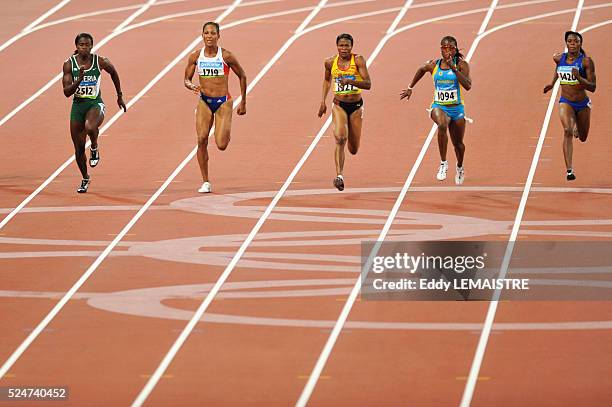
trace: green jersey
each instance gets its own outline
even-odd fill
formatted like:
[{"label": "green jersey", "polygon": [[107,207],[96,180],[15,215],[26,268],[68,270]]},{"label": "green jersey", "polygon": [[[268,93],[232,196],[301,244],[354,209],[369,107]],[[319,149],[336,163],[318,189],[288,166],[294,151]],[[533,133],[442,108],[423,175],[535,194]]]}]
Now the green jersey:
[{"label": "green jersey", "polygon": [[[99,65],[99,58],[97,54],[92,54],[93,59],[92,66],[88,69],[84,71],[84,76],[77,89],[74,94],[74,98],[83,99],[101,99],[100,88],[101,79],[102,79],[100,66]],[[70,57],[73,79],[76,83],[80,74],[79,65],[76,58],[77,54]]]}]

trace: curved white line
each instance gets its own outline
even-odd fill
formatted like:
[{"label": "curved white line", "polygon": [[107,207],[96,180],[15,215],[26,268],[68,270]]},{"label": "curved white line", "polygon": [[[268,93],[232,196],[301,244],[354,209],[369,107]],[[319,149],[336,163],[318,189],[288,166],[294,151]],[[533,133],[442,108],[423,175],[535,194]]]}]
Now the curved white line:
[{"label": "curved white line", "polygon": [[[22,209],[56,178],[66,168],[75,160],[74,156],[71,156],[35,190],[26,198],[0,222],[0,230]],[[134,104],[193,49],[201,40],[199,35],[172,61],[161,71],[136,95],[127,103],[128,109]],[[267,14],[256,17],[247,18],[224,25],[225,29],[241,24],[259,19],[305,11],[305,8],[299,9]],[[100,129],[100,136],[117,120],[123,115],[124,111],[120,110]],[[261,78],[259,74],[249,85],[250,89],[257,84]],[[332,7],[352,4],[351,0],[330,5]],[[356,15],[354,18],[363,17],[379,13],[377,12]],[[47,84],[47,88],[60,78],[61,74]],[[349,17],[333,20],[335,22],[341,22],[350,18]],[[432,3],[426,3],[430,5],[438,5],[444,3],[437,1]],[[42,94],[43,88],[29,99]],[[320,24],[316,27],[322,27],[328,24]],[[90,141],[87,141],[86,147],[90,146]],[[458,0],[446,0],[450,3]],[[313,30],[304,30],[304,34]],[[279,53],[284,53],[284,50],[279,50]],[[119,35],[119,33],[114,33],[110,35]],[[327,127],[331,121],[326,122]],[[191,154],[196,154],[194,149]],[[240,101],[236,98],[235,103]],[[125,30],[131,29],[127,26]],[[255,4],[255,1],[248,4]],[[269,67],[263,69],[269,69]]]},{"label": "curved white line", "polygon": [[0,52],[6,48],[15,42],[19,39],[26,35],[36,26],[41,22],[54,13],[66,5],[71,0],[64,0],[59,3],[44,13],[31,23],[23,29],[17,34],[12,37],[0,46]]},{"label": "curved white line", "polygon": [[[355,284],[327,341],[319,357],[301,397],[296,405],[301,407],[305,406],[317,380],[321,373],[354,304],[359,293],[362,277],[361,275]],[[398,197],[383,229],[363,269],[368,270],[374,257],[377,253],[388,232],[421,163],[436,131],[437,126],[433,125],[417,159]],[[494,9],[517,7],[519,3],[496,7],[498,0],[493,0],[489,8],[471,12],[488,11],[479,31],[478,35],[471,46],[466,59],[469,60],[475,51],[481,39],[490,34],[504,28],[534,19],[522,19],[512,23],[508,23],[485,32],[486,23],[490,18]],[[462,400],[462,406],[468,405],[471,398],[471,393],[468,386],[475,382],[471,373],[464,394],[464,400],[468,400],[466,405]],[[422,25],[422,21],[403,27],[388,35],[387,40],[393,36],[411,28]],[[557,14],[559,13],[548,13],[538,16],[541,18]],[[530,5],[536,2],[524,2],[519,5]],[[458,17],[467,13],[456,13],[453,17]],[[380,42],[379,47],[384,46],[384,42]],[[436,18],[428,20],[433,22]],[[591,6],[595,8],[603,6]]]},{"label": "curved white line", "polygon": [[[6,43],[0,46],[0,52],[16,41],[30,34],[45,28],[80,19],[96,16],[135,9],[143,6],[147,3],[145,3],[128,6],[120,7],[79,14],[41,24],[31,24],[9,40],[9,44]],[[163,1],[159,1],[153,5],[156,6],[188,1],[189,0],[165,0]],[[272,1],[284,1],[282,0],[269,0]],[[67,2],[71,0],[63,0]]]},{"label": "curved white line", "polygon": [[590,30],[599,28],[608,24],[612,23],[612,20],[607,20],[602,22],[586,27],[579,32],[584,33],[590,31]]},{"label": "curved white line", "polygon": [[[81,287],[110,251],[113,246],[108,246],[97,259],[53,308],[28,336],[9,357],[0,368],[0,379],[4,376],[30,345],[46,327],[76,292]],[[215,21],[221,22],[242,0],[235,0]],[[119,234],[113,241],[117,245]],[[120,236],[123,237],[127,231]]]}]

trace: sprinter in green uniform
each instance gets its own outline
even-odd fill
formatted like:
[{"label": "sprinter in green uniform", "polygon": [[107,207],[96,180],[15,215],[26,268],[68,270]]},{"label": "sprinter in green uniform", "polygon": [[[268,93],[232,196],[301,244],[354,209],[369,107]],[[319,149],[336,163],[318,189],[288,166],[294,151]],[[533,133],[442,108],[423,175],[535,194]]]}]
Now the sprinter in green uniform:
[{"label": "sprinter in green uniform", "polygon": [[123,100],[119,76],[116,70],[108,59],[91,53],[93,45],[93,37],[87,33],[80,33],[75,39],[76,51],[63,65],[63,91],[66,98],[74,95],[70,119],[70,128],[71,136],[75,149],[75,155],[76,161],[83,178],[81,183],[77,189],[78,193],[86,193],[90,182],[90,177],[87,171],[85,148],[87,135],[91,141],[89,162],[91,167],[95,167],[100,159],[98,148],[98,140],[99,128],[104,119],[105,107],[101,97],[100,87],[102,69],[110,74],[117,93],[117,105],[126,112],[127,108]]}]

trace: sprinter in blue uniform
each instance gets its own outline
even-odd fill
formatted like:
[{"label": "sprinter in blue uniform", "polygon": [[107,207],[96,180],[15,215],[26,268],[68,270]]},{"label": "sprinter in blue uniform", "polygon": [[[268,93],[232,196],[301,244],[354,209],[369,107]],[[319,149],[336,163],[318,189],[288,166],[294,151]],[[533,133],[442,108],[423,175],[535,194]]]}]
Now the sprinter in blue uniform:
[{"label": "sprinter in blue uniform", "polygon": [[446,179],[448,167],[447,157],[448,132],[452,141],[457,159],[455,182],[459,185],[463,183],[465,175],[463,165],[465,146],[463,142],[465,131],[465,119],[463,90],[467,91],[471,89],[472,82],[469,73],[469,64],[464,60],[463,55],[459,52],[456,39],[451,36],[445,36],[441,42],[441,54],[442,58],[429,61],[418,69],[410,85],[400,93],[400,99],[409,99],[412,93],[413,88],[426,72],[431,73],[434,85],[434,97],[431,106],[431,117],[438,127],[438,143],[441,162],[435,178],[441,181]]},{"label": "sprinter in blue uniform", "polygon": [[595,92],[596,88],[595,66],[593,61],[582,48],[582,36],[577,32],[569,31],[565,32],[565,40],[568,52],[558,53],[552,56],[556,66],[552,82],[544,87],[544,94],[553,88],[558,78],[561,88],[561,96],[559,102],[559,113],[564,130],[563,149],[566,167],[566,179],[570,181],[576,179],[572,164],[573,148],[573,138],[577,138],[582,142],[586,142],[588,136],[590,123],[591,102],[585,91]]}]

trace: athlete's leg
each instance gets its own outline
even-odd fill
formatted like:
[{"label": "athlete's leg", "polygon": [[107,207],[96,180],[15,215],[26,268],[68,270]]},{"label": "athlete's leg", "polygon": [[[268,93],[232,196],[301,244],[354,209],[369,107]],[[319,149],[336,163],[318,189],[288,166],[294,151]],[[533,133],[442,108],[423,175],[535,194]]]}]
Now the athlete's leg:
[{"label": "athlete's leg", "polygon": [[335,156],[336,174],[342,176],[345,159],[344,147],[348,139],[348,118],[346,113],[343,108],[335,104],[332,105],[333,129],[336,144],[335,151]]},{"label": "athlete's leg", "polygon": [[347,143],[348,151],[353,155],[357,154],[360,146],[360,142],[364,110],[363,106],[350,115],[348,125],[348,134]]},{"label": "athlete's leg", "polygon": [[95,150],[98,146],[99,127],[100,127],[104,119],[104,108],[102,103],[103,106],[93,107],[87,111],[85,125],[85,130],[91,141],[91,148]]},{"label": "athlete's leg", "polygon": [[75,153],[75,159],[78,167],[81,173],[83,178],[88,178],[85,150],[86,139],[86,135],[84,123],[72,120],[70,122],[70,131],[72,140],[74,145]]},{"label": "athlete's leg", "polygon": [[222,151],[226,149],[231,139],[231,126],[233,107],[233,102],[231,98],[228,98],[217,110],[214,115],[215,117],[215,139],[218,149]]},{"label": "athlete's leg", "polygon": [[576,120],[577,124],[578,136],[581,142],[586,142],[589,133],[591,108],[585,108],[576,114]]},{"label": "athlete's leg", "polygon": [[208,106],[201,100],[199,100],[196,110],[196,129],[198,146],[197,151],[197,157],[203,181],[205,182],[209,181],[208,174],[208,160],[209,158],[207,150],[208,140],[209,133],[213,123],[213,115]]},{"label": "athlete's leg", "polygon": [[465,119],[461,117],[461,119],[450,122],[449,127],[449,132],[451,140],[452,141],[457,159],[457,167],[462,167],[465,150],[465,146],[463,142],[465,131]]},{"label": "athlete's leg", "polygon": [[440,157],[441,161],[447,161],[447,143],[448,145],[447,131],[450,121],[449,117],[442,109],[438,108],[434,108],[431,112],[431,117],[437,126],[437,134]]},{"label": "athlete's leg", "polygon": [[576,116],[573,108],[568,104],[560,102],[559,107],[560,116],[564,131],[563,148],[564,157],[567,171],[568,170],[572,169],[573,141],[572,139],[577,132]]}]

